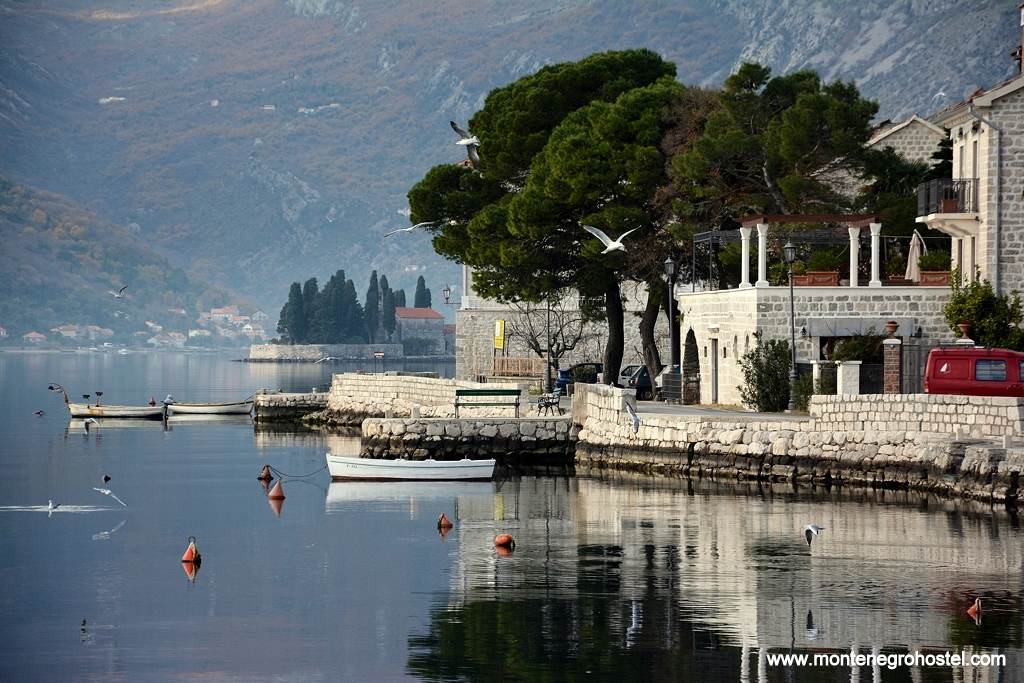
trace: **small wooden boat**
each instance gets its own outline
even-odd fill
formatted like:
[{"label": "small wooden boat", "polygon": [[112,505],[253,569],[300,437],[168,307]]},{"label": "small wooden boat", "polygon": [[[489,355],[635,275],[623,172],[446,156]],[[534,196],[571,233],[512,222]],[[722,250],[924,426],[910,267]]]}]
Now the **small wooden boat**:
[{"label": "small wooden boat", "polygon": [[495,459],[477,460],[440,461],[430,459],[419,461],[399,459],[395,460],[336,456],[328,452],[326,458],[332,480],[471,480],[488,480],[492,479],[496,463]]},{"label": "small wooden boat", "polygon": [[68,408],[72,418],[84,418],[88,417],[103,418],[163,419],[165,408],[161,405],[152,406],[97,405],[74,403],[68,402]]},{"label": "small wooden boat", "polygon": [[172,402],[167,404],[168,412],[173,415],[185,414],[190,415],[206,414],[211,415],[246,415],[251,412],[254,404],[252,398],[241,401],[220,403],[188,403]]}]

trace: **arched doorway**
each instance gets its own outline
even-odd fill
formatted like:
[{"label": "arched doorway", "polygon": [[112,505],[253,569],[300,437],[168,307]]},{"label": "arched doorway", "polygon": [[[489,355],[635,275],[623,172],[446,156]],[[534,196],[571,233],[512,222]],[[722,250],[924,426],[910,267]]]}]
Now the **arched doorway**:
[{"label": "arched doorway", "polygon": [[700,376],[699,351],[694,332],[691,327],[687,333],[684,344],[682,365],[683,403],[687,405],[699,404],[700,400]]}]

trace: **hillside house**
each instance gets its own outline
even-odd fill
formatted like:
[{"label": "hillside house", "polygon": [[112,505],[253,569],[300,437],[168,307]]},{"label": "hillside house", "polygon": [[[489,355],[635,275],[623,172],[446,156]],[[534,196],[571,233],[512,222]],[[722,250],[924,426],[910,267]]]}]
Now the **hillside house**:
[{"label": "hillside house", "polygon": [[868,147],[877,149],[890,148],[907,160],[921,162],[930,166],[933,162],[931,157],[942,140],[947,137],[947,131],[938,125],[920,117],[915,114],[903,121],[894,123],[888,122],[878,128],[867,143]]},{"label": "hillside house", "polygon": [[437,355],[443,353],[445,347],[444,328],[444,315],[430,308],[416,308],[396,307],[395,312],[397,340],[407,347],[406,353],[412,355]]},{"label": "hillside house", "polygon": [[33,344],[40,344],[46,341],[46,336],[40,333],[33,331],[31,331],[21,336],[26,343]]},{"label": "hillside house", "polygon": [[0,339],[3,339],[8,337],[8,333],[5,327],[0,326]]},{"label": "hillside house", "polygon": [[69,324],[64,324],[50,329],[50,331],[63,337],[69,339],[76,339],[79,335],[79,328],[77,325]]}]

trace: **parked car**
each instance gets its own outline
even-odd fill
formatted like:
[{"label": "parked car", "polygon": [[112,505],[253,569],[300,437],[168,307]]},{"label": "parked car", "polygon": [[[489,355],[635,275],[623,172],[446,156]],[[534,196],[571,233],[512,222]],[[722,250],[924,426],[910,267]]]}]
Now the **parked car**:
[{"label": "parked car", "polygon": [[926,393],[942,394],[1005,396],[1024,397],[1024,353],[1004,349],[967,346],[953,346],[931,349],[926,364],[924,387]]},{"label": "parked car", "polygon": [[[641,365],[630,378],[626,386],[636,391],[636,396],[638,400],[651,400],[655,397],[656,389],[652,384],[646,365]],[[663,369],[665,366],[661,364],[660,368]]]},{"label": "parked car", "polygon": [[630,378],[641,366],[640,364],[625,365],[620,372],[618,383],[623,386],[627,386]]},{"label": "parked car", "polygon": [[601,363],[593,362],[576,363],[566,370],[560,369],[555,384],[562,389],[565,394],[568,385],[574,383],[596,383],[603,367]]}]

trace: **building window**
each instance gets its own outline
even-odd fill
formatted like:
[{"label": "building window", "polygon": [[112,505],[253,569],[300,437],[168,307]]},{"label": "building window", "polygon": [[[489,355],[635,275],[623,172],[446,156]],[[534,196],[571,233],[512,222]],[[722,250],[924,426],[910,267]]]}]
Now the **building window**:
[{"label": "building window", "polygon": [[997,360],[983,359],[977,361],[975,367],[975,380],[982,381],[1006,381],[1006,364],[1005,360]]}]

